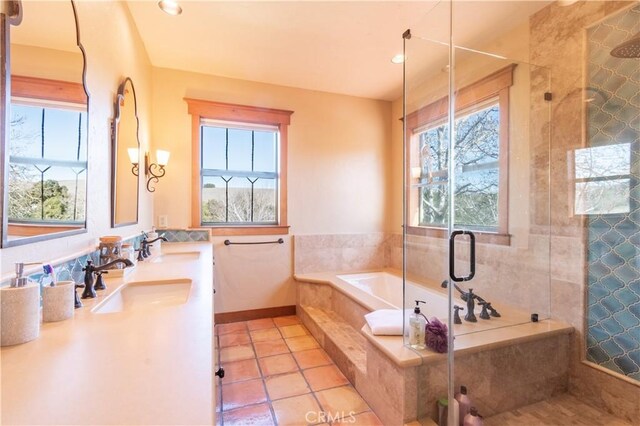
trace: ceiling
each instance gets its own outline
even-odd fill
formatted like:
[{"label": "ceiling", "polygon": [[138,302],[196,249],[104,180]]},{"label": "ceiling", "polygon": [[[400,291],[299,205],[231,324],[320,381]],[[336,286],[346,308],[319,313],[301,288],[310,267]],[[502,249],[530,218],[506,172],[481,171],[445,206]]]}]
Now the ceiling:
[{"label": "ceiling", "polygon": [[[403,2],[399,1],[331,1],[327,2],[305,1],[272,2],[268,1],[180,1],[184,12],[179,16],[169,16],[159,9],[156,1],[128,1],[128,6],[154,66],[185,70],[234,78],[377,99],[392,100],[401,97],[402,67],[391,63],[390,59],[402,50],[402,33],[408,28],[446,41],[449,3],[432,1]],[[549,1],[455,1],[454,6],[454,26],[457,44],[475,44],[496,37],[495,28],[506,31],[523,22],[533,13],[546,5]]]}]

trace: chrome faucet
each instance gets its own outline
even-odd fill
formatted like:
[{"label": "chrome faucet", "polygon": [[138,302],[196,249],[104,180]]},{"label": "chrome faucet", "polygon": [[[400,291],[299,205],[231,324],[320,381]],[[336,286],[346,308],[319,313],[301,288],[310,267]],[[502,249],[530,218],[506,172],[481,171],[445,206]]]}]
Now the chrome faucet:
[{"label": "chrome faucet", "polygon": [[94,286],[94,274],[100,272],[104,271],[110,268],[110,267],[119,263],[122,263],[126,266],[133,266],[133,263],[129,259],[123,258],[119,258],[103,265],[98,266],[94,266],[92,260],[87,260],[87,264],[85,268],[81,269],[85,272],[84,279],[84,285],[85,285],[83,293],[81,297],[82,299],[91,298],[95,298],[97,295],[96,290]]},{"label": "chrome faucet", "polygon": [[43,262],[16,262],[15,265],[15,272],[16,276],[11,280],[10,287],[24,287],[28,282],[28,277],[23,276],[24,272],[24,267],[31,265],[41,265]]}]

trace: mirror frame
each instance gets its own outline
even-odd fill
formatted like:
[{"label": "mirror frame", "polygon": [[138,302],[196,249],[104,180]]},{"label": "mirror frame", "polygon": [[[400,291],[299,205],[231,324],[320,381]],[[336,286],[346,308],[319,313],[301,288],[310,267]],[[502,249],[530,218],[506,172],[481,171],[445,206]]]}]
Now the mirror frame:
[{"label": "mirror frame", "polygon": [[[111,176],[111,227],[114,228],[138,224],[139,219],[140,181],[140,176],[143,170],[142,160],[140,154],[140,148],[139,129],[140,125],[137,106],[137,100],[134,83],[130,77],[126,77],[124,81],[119,86],[115,101],[114,109],[115,115],[112,126],[112,142],[111,147],[112,151]],[[136,193],[136,220],[131,222],[116,223],[116,198],[117,194],[116,183],[116,178],[118,170],[117,158],[118,156],[118,148],[119,124],[121,117],[120,101],[125,98],[126,85],[130,82],[134,105],[134,114],[136,122],[136,131],[135,138],[137,143],[139,159]]]},{"label": "mirror frame", "polygon": [[[10,27],[19,25],[23,18],[21,0],[9,0],[5,2],[9,15],[0,12],[0,80],[0,104],[5,112],[0,115],[0,168],[1,182],[0,194],[2,206],[0,213],[1,224],[0,231],[2,244],[2,248],[6,248],[86,233],[88,232],[87,225],[89,187],[89,174],[90,166],[87,158],[87,178],[85,204],[85,216],[84,227],[80,229],[27,237],[9,241],[7,233],[8,225],[8,217],[5,213],[8,209],[7,183],[8,179],[8,155],[9,133],[6,128],[10,120],[11,89]],[[76,44],[83,58],[82,83],[87,100],[87,150],[90,144],[89,139],[90,95],[87,84],[87,58],[85,49],[81,42],[79,21],[75,0],[69,0],[73,12],[76,34]]]}]

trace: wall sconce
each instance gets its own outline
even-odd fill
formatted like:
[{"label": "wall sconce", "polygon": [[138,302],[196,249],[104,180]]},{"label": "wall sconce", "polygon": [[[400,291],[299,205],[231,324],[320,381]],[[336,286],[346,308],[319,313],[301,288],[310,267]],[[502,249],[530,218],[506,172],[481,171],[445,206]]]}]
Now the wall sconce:
[{"label": "wall sconce", "polygon": [[155,192],[155,188],[151,186],[153,182],[156,183],[166,174],[165,167],[168,163],[170,155],[169,151],[161,150],[157,150],[156,153],[157,163],[149,163],[149,155],[147,152],[145,155],[145,165],[146,175],[148,179],[146,185],[148,192]]},{"label": "wall sconce", "polygon": [[132,174],[135,176],[139,176],[139,149],[137,148],[128,148],[128,153],[130,161],[132,164]]},{"label": "wall sconce", "polygon": [[[161,150],[157,150],[156,153],[157,163],[150,163],[149,154],[147,151],[144,157],[144,164],[145,176],[147,179],[146,187],[149,192],[155,192],[155,188],[151,186],[153,183],[157,183],[166,173],[165,167],[168,163],[170,155],[169,151]],[[132,175],[139,176],[139,148],[129,148],[128,151],[129,158],[132,164]]]}]

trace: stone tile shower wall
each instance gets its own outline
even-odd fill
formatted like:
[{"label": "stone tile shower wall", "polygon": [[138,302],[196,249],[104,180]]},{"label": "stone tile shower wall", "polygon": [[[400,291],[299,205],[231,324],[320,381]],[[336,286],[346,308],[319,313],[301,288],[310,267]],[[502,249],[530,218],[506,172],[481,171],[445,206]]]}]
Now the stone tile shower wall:
[{"label": "stone tile shower wall", "polygon": [[614,16],[587,30],[588,68],[588,93],[593,95],[593,100],[588,104],[587,117],[587,147],[598,147],[616,144],[631,144],[630,157],[629,212],[625,214],[594,214],[587,217],[588,234],[587,257],[588,261],[587,338],[587,360],[636,380],[640,380],[640,134],[640,64],[638,59],[623,59],[612,57],[609,53],[612,48],[640,32],[640,5]]}]

